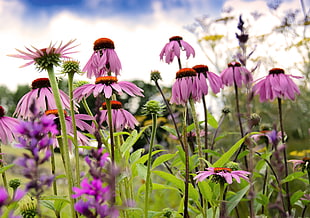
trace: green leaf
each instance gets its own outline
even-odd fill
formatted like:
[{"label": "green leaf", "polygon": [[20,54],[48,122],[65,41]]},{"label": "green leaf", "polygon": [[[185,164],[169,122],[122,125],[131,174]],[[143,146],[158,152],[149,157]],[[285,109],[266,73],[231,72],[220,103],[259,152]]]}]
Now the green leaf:
[{"label": "green leaf", "polygon": [[128,136],[125,142],[124,142],[120,148],[120,150],[122,154],[123,157],[124,155],[124,154],[132,148],[132,147],[140,137],[144,131],[145,131],[147,127],[145,127],[141,129],[139,133],[137,133],[137,130],[132,131],[132,132],[129,137]]},{"label": "green leaf", "polygon": [[207,121],[209,125],[215,129],[219,128],[218,127],[218,123],[214,117],[211,113],[207,112]]},{"label": "green leaf", "polygon": [[249,136],[247,135],[244,137],[242,138],[238,141],[225,153],[212,165],[215,167],[222,167],[228,162],[235,152],[237,152],[237,151],[244,141],[246,136],[247,137]]},{"label": "green leaf", "polygon": [[198,182],[198,186],[200,191],[201,191],[201,193],[205,200],[206,199],[208,202],[212,202],[212,198],[213,192],[210,186],[209,187],[209,182],[205,181],[200,181],[202,182]]},{"label": "green leaf", "polygon": [[237,206],[240,201],[249,189],[250,187],[250,185],[247,185],[246,187],[237,192],[234,196],[229,199],[228,198],[227,206],[228,214],[230,214],[233,209]]},{"label": "green leaf", "polygon": [[[161,184],[156,183],[152,183],[152,190],[156,190],[165,189],[174,190],[178,192],[179,190],[176,188],[172,186]],[[137,195],[138,193],[138,196],[140,196],[142,191],[143,193],[145,190],[145,184],[143,185],[139,188]]]},{"label": "green leaf", "polygon": [[171,134],[175,136],[177,136],[176,130],[175,129],[168,126],[161,126],[161,128],[165,130]]},{"label": "green leaf", "polygon": [[0,173],[3,173],[14,166],[16,165],[14,164],[9,164],[5,166],[4,165],[1,169],[0,167]]},{"label": "green leaf", "polygon": [[141,156],[144,151],[144,149],[142,148],[137,150],[131,154],[129,159],[130,163],[133,163],[137,161]]},{"label": "green leaf", "polygon": [[262,205],[266,206],[267,205],[269,204],[269,200],[268,196],[265,195],[261,193],[257,195],[256,201]]},{"label": "green leaf", "polygon": [[152,169],[153,169],[165,162],[175,157],[178,152],[177,152],[173,154],[165,154],[160,156],[156,158],[152,165]]},{"label": "green leaf", "polygon": [[[148,155],[144,155],[136,161],[136,163],[140,163],[144,164],[148,159]],[[156,150],[152,152],[152,156],[160,152],[165,151],[163,150]]]},{"label": "green leaf", "polygon": [[138,174],[142,179],[146,180],[147,170],[147,166],[143,165],[145,164],[140,164],[140,163],[136,165]]},{"label": "green leaf", "polygon": [[53,203],[51,201],[45,200],[41,200],[40,203],[41,204],[47,208],[52,209],[50,210],[56,211],[56,210]]},{"label": "green leaf", "polygon": [[284,183],[289,182],[293,180],[297,179],[305,175],[307,173],[303,172],[295,172],[290,174],[280,182]]},{"label": "green leaf", "polygon": [[305,193],[303,191],[299,190],[295,192],[290,198],[291,205],[294,205]]}]

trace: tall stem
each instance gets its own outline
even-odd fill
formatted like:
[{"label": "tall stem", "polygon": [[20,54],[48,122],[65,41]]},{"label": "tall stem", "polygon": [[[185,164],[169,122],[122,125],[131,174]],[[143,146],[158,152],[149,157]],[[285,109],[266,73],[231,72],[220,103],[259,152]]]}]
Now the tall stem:
[{"label": "tall stem", "polygon": [[[55,178],[56,171],[55,168],[56,170],[55,163],[55,155],[53,146],[50,146],[51,154],[51,168],[52,174]],[[53,193],[56,197],[57,195],[57,186],[56,179],[54,179],[53,182]]]},{"label": "tall stem", "polygon": [[[281,136],[281,140],[282,144],[285,144],[284,133],[283,121],[282,114],[282,103],[281,98],[276,99],[278,100],[279,119],[280,124]],[[285,184],[286,197],[287,201],[287,209],[290,216],[291,214],[291,207],[290,200],[289,185],[287,181]],[[288,166],[287,162],[286,147],[284,146],[283,150],[283,154],[285,170],[285,177],[289,176],[288,175]]]},{"label": "tall stem", "polygon": [[[112,110],[111,101],[110,99],[106,99],[106,103],[108,118],[109,132],[110,136],[111,154],[112,169],[115,169],[115,154],[114,137],[113,125],[112,118]],[[111,203],[113,205],[115,204],[116,192],[116,183],[115,176],[113,176],[112,179],[113,179],[112,184],[111,190],[112,194]]]},{"label": "tall stem", "polygon": [[[205,142],[204,149],[207,150],[209,146],[208,143],[208,110],[206,104],[205,96],[203,96],[202,99],[204,111],[205,127],[204,129],[205,133],[205,137],[204,135]],[[205,154],[205,158],[208,162],[208,152],[206,152]]]},{"label": "tall stem", "polygon": [[[6,173],[4,170],[1,174],[3,182],[3,184],[6,190],[8,191],[8,186],[7,182]],[[3,157],[2,153],[1,142],[0,145],[0,168],[4,167],[3,161]]]},{"label": "tall stem", "polygon": [[59,120],[61,129],[61,133],[63,145],[63,156],[67,165],[66,163],[65,167],[68,183],[68,192],[71,203],[71,207],[72,217],[77,217],[77,214],[74,208],[75,199],[71,198],[71,197],[73,193],[72,186],[73,188],[73,181],[72,168],[70,162],[69,152],[68,139],[65,120],[65,117],[61,100],[58,86],[54,72],[54,69],[52,65],[47,68],[47,70],[51,86],[55,101],[58,112]]},{"label": "tall stem", "polygon": [[188,203],[189,195],[188,197],[189,191],[189,147],[187,142],[186,129],[187,124],[186,123],[187,105],[185,107],[183,119],[183,135],[184,143],[185,161],[185,177],[184,200],[184,212],[183,217],[185,218],[189,218],[188,207]]},{"label": "tall stem", "polygon": [[75,106],[73,98],[73,81],[74,73],[68,73],[68,86],[70,102],[70,113],[72,121],[73,131],[73,143],[75,147],[75,159],[76,177],[76,186],[80,186],[80,169],[79,156],[79,152],[77,135],[77,131],[75,115]]},{"label": "tall stem", "polygon": [[146,181],[145,186],[146,184],[145,197],[145,205],[144,210],[145,218],[149,217],[148,216],[149,202],[149,196],[151,193],[150,187],[151,179],[151,174],[152,156],[152,152],[154,143],[155,135],[156,137],[157,121],[157,116],[156,114],[152,114],[152,130],[150,143],[149,150],[147,166],[147,170]]},{"label": "tall stem", "polygon": [[200,131],[199,124],[197,117],[197,115],[193,99],[191,98],[190,97],[189,102],[191,107],[192,115],[195,127],[196,135],[196,139],[198,148],[199,166],[199,170],[201,171],[205,170],[204,169],[203,152],[202,147],[200,135]]}]

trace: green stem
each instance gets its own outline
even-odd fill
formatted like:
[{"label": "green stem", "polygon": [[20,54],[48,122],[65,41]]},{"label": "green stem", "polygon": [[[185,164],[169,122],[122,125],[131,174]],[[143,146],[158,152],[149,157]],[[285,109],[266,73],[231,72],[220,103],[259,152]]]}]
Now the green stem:
[{"label": "green stem", "polygon": [[111,160],[113,164],[115,161],[115,155],[114,140],[113,127],[112,116],[112,112],[111,103],[110,99],[106,99],[106,103],[108,118],[109,131],[110,135],[111,152]]},{"label": "green stem", "polygon": [[[1,172],[2,180],[3,180],[3,184],[6,190],[8,191],[8,187],[6,175],[5,171],[4,170],[2,174]],[[1,144],[0,142],[0,168],[4,167],[3,160],[4,162],[3,158]]]},{"label": "green stem", "polygon": [[[204,108],[205,124],[205,130],[204,128],[205,134],[204,138],[205,140],[205,144],[204,149],[207,150],[209,146],[208,143],[208,110],[206,104],[205,96],[202,96],[203,108]],[[208,152],[206,152],[205,154],[205,158],[208,162]]]},{"label": "green stem", "polygon": [[224,200],[225,202],[224,189],[225,191],[224,187],[224,183],[222,182],[218,183],[220,184],[220,196],[219,194],[220,200],[220,217],[225,217],[226,207],[225,209],[225,204]]},{"label": "green stem", "polygon": [[73,193],[72,186],[73,188],[73,181],[72,168],[70,162],[69,152],[68,139],[66,127],[65,118],[64,112],[58,86],[54,72],[54,69],[52,64],[51,66],[47,67],[47,70],[50,82],[56,105],[58,112],[59,120],[61,129],[61,133],[63,145],[63,156],[67,165],[66,163],[65,167],[68,183],[68,190],[69,198],[71,202],[71,207],[72,217],[77,217],[77,214],[74,208],[74,206],[75,200],[71,197]]},{"label": "green stem", "polygon": [[[285,144],[284,133],[283,121],[282,114],[282,105],[281,98],[278,98],[278,102],[279,118],[281,134],[281,138],[282,144]],[[290,216],[291,214],[291,209],[290,198],[289,185],[287,181],[285,184],[286,197],[287,201],[287,209]],[[283,154],[285,170],[285,177],[289,176],[288,175],[288,167],[287,160],[286,149],[284,145]]]},{"label": "green stem", "polygon": [[186,125],[187,104],[185,107],[183,119],[183,137],[184,143],[185,161],[185,177],[184,200],[184,212],[183,217],[185,218],[189,218],[188,208],[189,194],[189,147],[187,142],[186,129],[187,123]]},{"label": "green stem", "polygon": [[190,97],[189,102],[191,107],[192,115],[195,127],[196,135],[196,139],[198,148],[199,166],[199,170],[202,171],[204,170],[204,163],[203,159],[204,159],[203,155],[203,151],[201,142],[200,133],[199,123],[197,117],[197,115],[193,99],[191,98]]},{"label": "green stem", "polygon": [[72,121],[73,131],[73,142],[75,149],[75,160],[76,178],[76,186],[80,187],[80,170],[79,155],[78,140],[77,135],[77,131],[75,115],[75,104],[73,98],[73,81],[74,73],[68,73],[68,86],[70,102],[70,113]]},{"label": "green stem", "polygon": [[[50,146],[51,154],[51,167],[52,175],[55,177],[56,168],[55,165],[55,155],[53,146]],[[56,197],[57,195],[57,188],[56,177],[55,179],[54,177],[53,184],[53,193]]]},{"label": "green stem", "polygon": [[151,174],[152,156],[152,152],[154,143],[155,135],[156,137],[157,121],[157,116],[156,114],[152,114],[152,128],[150,144],[149,149],[147,166],[147,170],[146,181],[145,186],[146,184],[145,197],[145,205],[144,209],[145,217],[146,218],[148,217],[149,201],[149,196],[151,193],[151,188],[150,190],[151,184]]}]

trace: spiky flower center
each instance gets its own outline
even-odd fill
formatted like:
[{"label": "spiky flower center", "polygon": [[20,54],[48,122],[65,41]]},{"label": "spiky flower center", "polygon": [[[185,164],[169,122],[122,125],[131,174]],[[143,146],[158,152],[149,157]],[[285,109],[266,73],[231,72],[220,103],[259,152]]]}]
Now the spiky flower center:
[{"label": "spiky flower center", "polygon": [[183,39],[181,36],[172,36],[174,37],[170,37],[169,39],[170,43],[172,41],[179,41]]},{"label": "spiky flower center", "polygon": [[51,87],[50,82],[48,78],[39,78],[35,80],[34,79],[31,85],[32,90],[33,89],[44,88]]},{"label": "spiky flower center", "polygon": [[95,84],[102,84],[109,85],[113,83],[117,83],[118,79],[117,81],[117,77],[111,76],[102,76],[104,77],[100,77],[96,78]]},{"label": "spiky flower center", "polygon": [[[122,107],[122,103],[118,101],[112,100],[111,102],[110,100],[111,106],[111,108],[114,109],[121,109]],[[102,102],[102,110],[107,110],[107,106],[105,101],[103,104]]]},{"label": "spiky flower center", "polygon": [[44,54],[40,54],[40,56],[34,59],[35,61],[36,66],[40,71],[45,70],[52,66],[59,66],[59,65],[61,61],[60,59],[62,54],[58,53],[55,53],[56,49],[54,48],[44,48],[39,50]]},{"label": "spiky flower center", "polygon": [[[59,116],[58,109],[50,109],[52,110],[47,110],[45,111],[45,115],[51,115],[52,114],[58,117]],[[66,117],[67,115],[67,113],[64,109],[64,113]]]},{"label": "spiky flower center", "polygon": [[280,68],[271,68],[273,69],[269,70],[269,74],[271,75],[275,75],[284,74],[284,70]]},{"label": "spiky flower center", "polygon": [[205,73],[209,71],[209,70],[207,65],[196,65],[192,68],[198,73]]},{"label": "spiky flower center", "polygon": [[107,38],[101,38],[97,39],[94,43],[94,48],[93,46],[94,51],[97,51],[103,49],[114,49],[115,47],[114,48],[114,43],[111,39]]},{"label": "spiky flower center", "polygon": [[186,77],[195,77],[197,74],[195,70],[191,68],[182,68],[184,69],[180,69],[176,74],[176,79]]},{"label": "spiky flower center", "polygon": [[3,117],[5,115],[5,111],[3,107],[1,105],[0,108],[0,117]]},{"label": "spiky flower center", "polygon": [[228,67],[241,67],[241,64],[238,62],[232,62],[228,64]]},{"label": "spiky flower center", "polygon": [[232,171],[232,169],[231,168],[219,167],[218,168],[214,168],[214,172],[217,173],[222,172],[227,173],[231,173]]}]

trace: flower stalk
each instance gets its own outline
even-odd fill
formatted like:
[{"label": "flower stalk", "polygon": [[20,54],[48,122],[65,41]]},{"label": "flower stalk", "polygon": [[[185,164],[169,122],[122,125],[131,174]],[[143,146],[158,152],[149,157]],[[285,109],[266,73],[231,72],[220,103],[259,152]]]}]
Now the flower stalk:
[{"label": "flower stalk", "polygon": [[[46,68],[49,77],[50,83],[53,93],[55,100],[56,106],[58,110],[58,113],[61,130],[62,141],[63,143],[62,148],[65,165],[65,169],[67,177],[68,183],[68,192],[69,196],[72,196],[73,192],[72,191],[73,185],[73,181],[72,168],[70,162],[69,152],[68,139],[65,121],[65,117],[60,97],[59,92],[59,90],[54,71],[53,65],[50,65],[50,66]],[[75,212],[74,205],[74,199],[70,197],[72,217],[77,217],[76,210]]]},{"label": "flower stalk", "polygon": [[152,128],[151,137],[150,141],[148,158],[147,167],[146,183],[145,184],[146,188],[145,193],[145,201],[144,212],[145,218],[149,217],[148,216],[149,202],[149,196],[151,193],[151,174],[152,156],[152,152],[154,143],[155,135],[156,137],[157,121],[157,114],[153,114],[152,112]]}]

